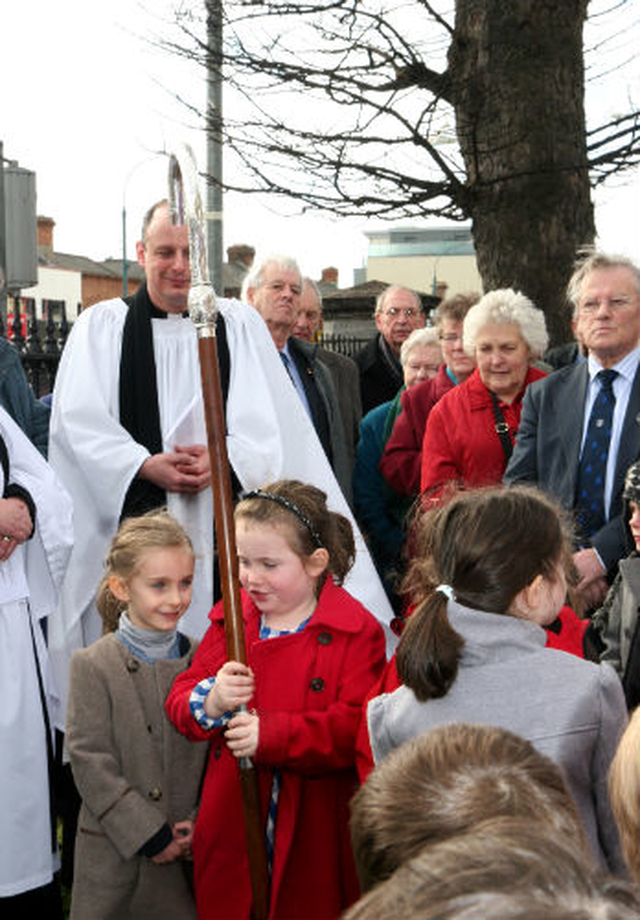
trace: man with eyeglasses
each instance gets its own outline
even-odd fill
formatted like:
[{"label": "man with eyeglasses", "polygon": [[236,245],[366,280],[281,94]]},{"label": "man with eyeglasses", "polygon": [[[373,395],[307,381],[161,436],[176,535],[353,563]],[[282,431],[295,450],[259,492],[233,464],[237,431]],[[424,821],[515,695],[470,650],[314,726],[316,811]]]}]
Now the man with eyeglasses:
[{"label": "man with eyeglasses", "polygon": [[363,415],[382,403],[393,399],[403,384],[403,372],[399,356],[402,344],[414,330],[425,325],[425,318],[420,299],[416,293],[404,287],[393,285],[384,290],[378,298],[374,315],[374,320],[378,331],[377,335],[353,356],[360,370],[360,386]]},{"label": "man with eyeglasses", "polygon": [[578,263],[566,291],[572,305],[576,336],[588,351],[588,360],[562,368],[528,388],[524,399],[521,421],[513,453],[505,474],[505,482],[533,482],[554,496],[577,519],[579,534],[573,558],[579,574],[578,590],[588,610],[601,603],[620,558],[626,554],[624,525],[622,518],[622,493],[626,471],[640,454],[640,269],[629,259],[594,253]]},{"label": "man with eyeglasses", "polygon": [[243,299],[256,309],[266,323],[283,365],[315,429],[323,449],[346,499],[351,503],[351,464],[346,442],[345,430],[334,383],[329,368],[318,359],[315,346],[309,343],[293,337],[292,333],[300,307],[303,282],[301,271],[296,261],[288,256],[270,256],[252,267],[243,284]]},{"label": "man with eyeglasses", "polygon": [[434,378],[426,380],[407,390],[401,395],[401,411],[395,422],[393,430],[386,444],[379,468],[387,483],[399,494],[410,497],[418,496],[420,488],[420,477],[423,439],[429,413],[438,400],[453,387],[467,379],[475,367],[475,360],[464,351],[462,343],[463,320],[468,310],[479,298],[479,294],[457,294],[439,304],[435,314],[435,323],[441,346],[443,362]]}]

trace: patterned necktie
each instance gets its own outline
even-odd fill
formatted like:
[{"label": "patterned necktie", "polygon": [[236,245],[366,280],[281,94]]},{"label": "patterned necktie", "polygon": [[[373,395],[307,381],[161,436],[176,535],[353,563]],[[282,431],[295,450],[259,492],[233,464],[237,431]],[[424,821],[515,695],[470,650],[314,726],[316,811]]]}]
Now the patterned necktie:
[{"label": "patterned necktie", "polygon": [[615,403],[613,382],[619,372],[609,369],[599,371],[596,378],[601,385],[590,414],[583,450],[579,465],[576,492],[576,502],[579,522],[583,536],[590,536],[601,528],[605,522],[605,507],[604,494],[607,462]]}]

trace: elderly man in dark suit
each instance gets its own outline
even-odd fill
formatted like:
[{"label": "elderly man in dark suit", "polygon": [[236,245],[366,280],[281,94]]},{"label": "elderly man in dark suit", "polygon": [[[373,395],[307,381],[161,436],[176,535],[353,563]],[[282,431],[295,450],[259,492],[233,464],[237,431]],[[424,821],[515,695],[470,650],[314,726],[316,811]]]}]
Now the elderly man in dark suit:
[{"label": "elderly man in dark suit", "polygon": [[398,285],[391,285],[380,294],[377,300],[374,317],[378,334],[353,356],[359,368],[362,409],[363,415],[382,403],[394,399],[404,380],[403,371],[400,361],[400,350],[403,343],[414,330],[425,326],[425,317],[420,298],[416,292]]},{"label": "elderly man in dark suit", "polygon": [[505,475],[505,482],[527,481],[538,484],[575,515],[579,536],[574,559],[580,578],[578,589],[588,608],[599,605],[607,590],[607,578],[615,572],[619,559],[626,554],[622,513],[622,492],[626,470],[640,453],[640,270],[631,260],[595,253],[578,263],[568,287],[568,298],[573,305],[576,334],[588,351],[588,360],[561,369],[527,389],[514,451]]},{"label": "elderly man in dark suit", "polygon": [[299,308],[292,334],[294,338],[301,339],[311,345],[318,360],[328,368],[333,380],[344,427],[346,444],[351,470],[355,461],[355,452],[358,439],[359,424],[362,416],[358,367],[352,359],[345,355],[323,348],[316,344],[318,334],[322,327],[322,297],[318,287],[312,279],[304,277]]},{"label": "elderly man in dark suit", "polygon": [[275,255],[268,257],[253,267],[243,283],[243,297],[264,319],[287,373],[307,412],[346,499],[351,502],[351,464],[347,447],[344,424],[332,375],[328,367],[318,359],[315,347],[291,335],[299,309],[302,290],[302,277],[297,261],[287,256]]}]

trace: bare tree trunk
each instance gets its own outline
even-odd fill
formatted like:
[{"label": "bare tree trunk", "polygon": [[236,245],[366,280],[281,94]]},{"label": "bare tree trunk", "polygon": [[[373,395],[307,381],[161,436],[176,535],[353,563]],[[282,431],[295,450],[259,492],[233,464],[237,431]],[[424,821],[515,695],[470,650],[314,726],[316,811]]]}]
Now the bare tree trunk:
[{"label": "bare tree trunk", "polygon": [[571,337],[569,310],[563,309],[564,292],[578,248],[594,241],[595,229],[588,173],[585,131],[582,31],[588,0],[563,0],[559,3],[536,0],[457,0],[455,31],[449,53],[449,69],[458,135],[467,173],[465,210],[471,215],[479,270],[486,290],[510,285],[525,292],[545,313],[551,338],[556,344]]}]

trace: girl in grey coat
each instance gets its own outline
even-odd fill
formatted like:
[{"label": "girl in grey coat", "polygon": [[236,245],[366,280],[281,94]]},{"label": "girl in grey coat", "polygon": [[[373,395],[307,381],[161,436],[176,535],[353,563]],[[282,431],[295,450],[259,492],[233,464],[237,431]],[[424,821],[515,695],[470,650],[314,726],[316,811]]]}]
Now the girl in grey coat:
[{"label": "girl in grey coat", "polygon": [[368,737],[375,763],[412,736],[451,722],[481,723],[507,729],[525,738],[562,767],[568,787],[578,807],[593,854],[616,872],[624,869],[607,790],[607,771],[626,721],[626,708],[619,680],[612,669],[545,646],[544,627],[555,619],[566,598],[565,568],[570,546],[558,509],[535,489],[526,487],[498,488],[458,494],[442,507],[423,516],[418,532],[415,556],[409,576],[409,589],[417,607],[405,627],[397,653],[397,669],[402,685],[393,692],[374,697],[367,706]]},{"label": "girl in grey coat", "polygon": [[72,663],[66,739],[75,782],[83,800],[78,823],[71,908],[71,920],[144,920],[187,920],[197,917],[190,882],[190,848],[194,814],[207,746],[190,743],[177,733],[164,714],[164,702],[176,675],[190,665],[196,644],[176,629],[190,602],[194,560],[191,543],[179,524],[166,513],[156,512],[124,521],[112,544],[97,601],[107,634],[87,648],[75,653]]}]

